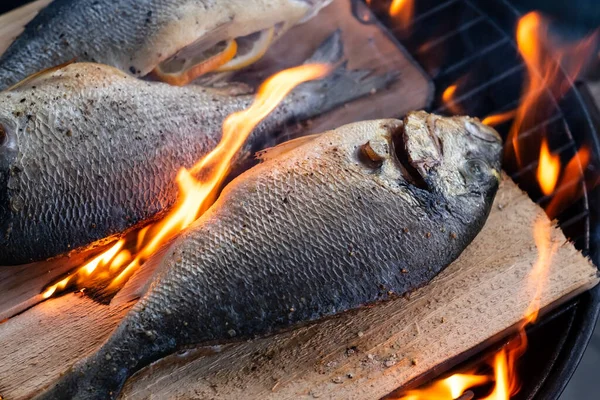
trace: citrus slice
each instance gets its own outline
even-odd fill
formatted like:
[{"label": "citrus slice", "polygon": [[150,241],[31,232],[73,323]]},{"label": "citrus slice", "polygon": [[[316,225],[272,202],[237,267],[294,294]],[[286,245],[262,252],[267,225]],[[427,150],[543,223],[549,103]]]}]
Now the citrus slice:
[{"label": "citrus slice", "polygon": [[247,67],[262,58],[267,51],[273,40],[275,35],[275,27],[271,27],[271,28],[260,31],[244,37],[237,38],[238,48],[236,56],[232,59],[214,70],[216,72],[220,72],[235,71]]},{"label": "citrus slice", "polygon": [[238,47],[236,40],[230,40],[221,42],[200,54],[196,57],[188,57],[177,56],[157,66],[153,71],[153,75],[160,80],[169,84],[177,86],[183,86],[191,82],[200,76],[212,71],[229,62],[236,56]]}]

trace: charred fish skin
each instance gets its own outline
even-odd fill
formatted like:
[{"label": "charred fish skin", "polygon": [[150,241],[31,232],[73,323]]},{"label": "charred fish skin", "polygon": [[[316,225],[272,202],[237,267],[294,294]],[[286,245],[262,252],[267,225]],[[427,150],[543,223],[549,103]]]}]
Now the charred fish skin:
[{"label": "charred fish skin", "polygon": [[[501,139],[494,131],[467,117],[444,118],[419,112],[408,115],[404,121],[384,120],[356,123],[323,134],[312,141],[245,172],[230,184],[216,203],[170,247],[149,289],[97,353],[78,363],[37,399],[93,399],[116,398],[128,376],[157,359],[189,345],[253,338],[403,294],[424,285],[456,258],[478,233],[487,218],[498,184],[500,165]],[[419,178],[420,184],[409,183]]]},{"label": "charred fish skin", "polygon": [[295,24],[312,15],[332,0],[318,0],[308,2],[304,0],[150,0],[146,1],[130,0],[54,0],[36,16],[0,59],[0,90],[6,89],[32,74],[74,60],[85,62],[96,62],[110,65],[136,77],[145,76],[158,65],[186,47],[202,44],[204,40],[214,42],[232,39],[280,25],[279,34]]},{"label": "charred fish skin", "polygon": [[[0,265],[15,265],[42,260],[92,245],[98,245],[158,217],[175,203],[178,193],[176,176],[181,167],[189,168],[215,147],[221,138],[222,122],[230,114],[247,108],[255,98],[251,95],[232,96],[196,86],[178,87],[135,79],[111,67],[95,64],[76,63],[36,78],[13,90],[0,93],[0,126],[5,138],[0,147]],[[352,100],[369,94],[370,90],[384,88],[396,78],[392,75],[366,76],[366,71],[349,71],[342,65],[323,80],[305,83],[294,90],[272,114],[255,129],[238,157],[238,161],[269,145],[288,122],[312,117]],[[337,32],[323,43],[308,62],[337,63],[343,55],[341,34]]]}]

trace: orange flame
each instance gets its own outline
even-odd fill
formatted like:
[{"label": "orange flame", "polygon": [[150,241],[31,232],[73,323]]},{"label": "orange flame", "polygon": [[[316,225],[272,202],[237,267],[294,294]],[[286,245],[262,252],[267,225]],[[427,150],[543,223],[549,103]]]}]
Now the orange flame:
[{"label": "orange flame", "polygon": [[442,100],[446,107],[451,113],[456,114],[462,114],[463,112],[461,108],[455,101],[455,95],[458,88],[458,82],[446,88],[442,94]]},{"label": "orange flame", "polygon": [[541,293],[547,279],[548,273],[552,258],[557,249],[557,244],[552,242],[552,226],[545,218],[538,218],[534,226],[534,238],[538,252],[538,258],[530,274],[528,281],[529,286],[534,288],[534,297],[525,313],[525,318],[523,322],[523,328],[530,323],[534,323],[537,319],[539,313]]},{"label": "orange flame", "polygon": [[547,277],[552,258],[557,248],[557,244],[552,241],[552,226],[546,218],[538,218],[534,224],[533,235],[538,251],[538,256],[527,280],[527,294],[531,293],[531,300],[524,313],[524,317],[519,326],[519,335],[500,350],[488,361],[493,370],[492,374],[486,375],[472,371],[454,374],[447,378],[439,380],[425,387],[407,391],[398,400],[455,400],[465,395],[468,390],[494,382],[491,392],[480,400],[508,400],[520,390],[520,386],[516,368],[518,359],[523,355],[527,347],[527,337],[525,331],[527,325],[536,321],[539,313],[541,296]]},{"label": "orange flame", "polygon": [[485,375],[467,374],[455,374],[447,378],[440,380],[425,388],[408,391],[401,397],[397,400],[421,400],[425,399],[430,400],[453,400],[458,398],[464,394],[468,389],[488,383],[490,381],[490,377]]},{"label": "orange flame", "polygon": [[515,119],[508,136],[506,150],[515,160],[518,166],[522,167],[524,163],[524,157],[519,140],[519,133],[532,128],[538,123],[552,116],[554,103],[551,98],[558,99],[565,95],[572,82],[579,74],[593,53],[592,49],[597,38],[595,33],[574,44],[568,45],[559,45],[556,40],[551,37],[548,23],[538,12],[530,12],[522,17],[518,23],[516,33],[517,45],[526,67],[527,79],[519,105],[515,113]]},{"label": "orange flame", "polygon": [[[517,26],[516,37],[519,51],[525,63],[527,80],[517,109],[483,118],[483,124],[494,126],[514,119],[505,149],[514,158],[519,168],[524,165],[524,156],[531,153],[522,153],[523,148],[531,150],[530,142],[524,146],[520,141],[519,133],[533,128],[535,124],[550,117],[553,111],[552,98],[559,99],[566,93],[572,81],[579,73],[590,55],[596,38],[594,34],[571,46],[556,46],[550,39],[548,23],[537,12],[531,12],[521,18]],[[551,241],[552,228],[547,219],[538,219],[533,228],[534,239],[538,250],[538,258],[528,278],[527,293],[531,293],[531,300],[519,326],[519,335],[496,353],[490,363],[494,371],[493,376],[486,376],[486,381],[494,382],[493,390],[482,400],[507,400],[521,389],[516,368],[518,360],[527,350],[526,326],[536,321],[538,317],[542,291],[545,286],[552,257],[558,246]],[[580,183],[584,178],[583,172],[589,162],[590,154],[586,147],[582,147],[561,172],[561,164],[559,156],[550,152],[547,139],[543,139],[540,147],[539,162],[536,175],[540,188],[545,195],[554,195],[546,208],[547,215],[552,218],[581,194]],[[426,388],[410,391],[404,399],[430,399],[453,400],[463,395],[465,391],[478,385],[460,387],[460,392],[450,392],[441,390],[447,380],[460,375],[455,374]],[[455,102],[456,84],[447,88],[442,95],[442,101],[451,112],[460,114]],[[434,396],[429,392],[435,388]],[[466,376],[482,376],[470,374]]]},{"label": "orange flame", "polygon": [[584,179],[584,171],[588,166],[590,159],[590,150],[586,147],[582,147],[568,163],[563,172],[554,195],[550,203],[546,206],[545,210],[549,218],[553,219],[558,215],[569,205],[582,195],[582,188],[580,184]]},{"label": "orange flame", "polygon": [[482,123],[489,126],[496,126],[508,121],[515,117],[516,111],[513,110],[502,113],[490,115],[482,120]]},{"label": "orange flame", "polygon": [[494,366],[494,375],[495,385],[491,394],[482,400],[506,400],[510,398],[509,381],[509,368],[506,351],[502,350],[495,354],[493,368]]},{"label": "orange flame", "polygon": [[[90,282],[89,277],[103,267],[109,267],[105,274],[112,272],[109,277],[118,272],[117,277],[112,280],[109,288],[117,287],[165,243],[192,223],[208,208],[215,195],[219,185],[228,173],[231,161],[256,125],[266,117],[284,98],[294,88],[302,82],[322,78],[331,71],[328,65],[313,64],[300,66],[283,71],[268,79],[259,89],[255,100],[251,107],[246,110],[232,114],[224,121],[222,140],[212,151],[189,170],[182,168],[177,175],[177,182],[180,192],[178,204],[164,219],[155,224],[140,230],[134,240],[122,239],[79,269],[72,275],[49,287],[43,293],[43,297],[48,298],[72,283],[80,287]],[[196,180],[195,175],[201,176],[203,180]],[[127,248],[134,248],[134,256]]]},{"label": "orange flame", "polygon": [[454,84],[445,89],[442,95],[442,100],[446,103],[450,102],[453,98],[457,88],[457,86],[458,85]]},{"label": "orange flame", "polygon": [[400,28],[407,29],[411,22],[413,18],[414,12],[414,0],[393,0],[391,4],[389,9],[389,13],[398,23]]},{"label": "orange flame", "polygon": [[542,191],[545,195],[549,195],[553,193],[557,183],[561,166],[559,155],[554,155],[549,151],[547,140],[542,141],[540,152],[538,169],[537,170],[537,179]]}]

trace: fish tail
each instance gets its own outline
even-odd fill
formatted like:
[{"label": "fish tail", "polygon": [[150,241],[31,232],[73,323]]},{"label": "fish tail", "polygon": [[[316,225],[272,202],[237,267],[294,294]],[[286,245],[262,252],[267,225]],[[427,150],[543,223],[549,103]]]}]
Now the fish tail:
[{"label": "fish tail", "polygon": [[44,391],[36,396],[33,400],[96,400],[117,399],[127,379],[136,372],[157,359],[175,351],[174,341],[167,336],[159,334],[155,331],[151,331],[144,329],[137,319],[133,318],[136,322],[126,318],[108,340],[97,352],[86,358],[79,361],[68,370],[56,381]]},{"label": "fish tail", "polygon": [[294,118],[298,120],[309,119],[338,107],[342,105],[388,87],[397,79],[398,73],[394,72],[378,75],[374,74],[372,70],[363,69],[359,70],[347,70],[347,62],[342,62],[344,51],[341,31],[337,30],[323,42],[311,57],[304,64],[323,63],[337,66],[333,72],[323,79],[304,83],[293,91],[290,100],[294,105]]}]

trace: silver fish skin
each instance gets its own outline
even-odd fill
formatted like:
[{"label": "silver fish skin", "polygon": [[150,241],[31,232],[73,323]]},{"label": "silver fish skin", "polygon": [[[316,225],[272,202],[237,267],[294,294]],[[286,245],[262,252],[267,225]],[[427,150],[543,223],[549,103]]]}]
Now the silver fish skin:
[{"label": "silver fish skin", "polygon": [[30,75],[75,59],[82,62],[92,62],[110,65],[136,77],[147,75],[158,65],[184,49],[192,46],[201,47],[203,41],[215,42],[241,37],[279,25],[278,36],[282,34],[290,27],[310,17],[332,0],[101,0],[54,0],[31,21],[23,32],[0,58],[0,90],[8,88]]},{"label": "silver fish skin", "polygon": [[[13,90],[0,93],[0,265],[14,265],[47,259],[73,250],[101,244],[162,215],[176,202],[178,191],[175,177],[182,167],[189,168],[215,147],[221,138],[223,120],[232,113],[248,108],[254,99],[253,95],[230,96],[216,91],[193,86],[183,88],[135,79],[111,67],[95,64],[77,63],[40,76]],[[323,80],[305,83],[296,88],[252,134],[234,163],[269,145],[288,122],[306,119],[386,86],[395,79],[392,75],[367,76],[368,71],[347,71],[343,65]],[[344,54],[338,31],[324,42],[309,61],[335,63]]]},{"label": "silver fish skin", "polygon": [[186,346],[248,339],[330,316],[406,293],[426,284],[457,257],[479,232],[488,216],[499,182],[501,139],[494,130],[469,117],[445,118],[423,112],[413,112],[403,120],[379,120],[351,124],[326,133],[294,149],[284,151],[238,177],[224,190],[217,203],[169,247],[148,290],[97,353],[77,363],[50,388],[35,399],[115,399],[129,376],[151,362]]}]

